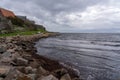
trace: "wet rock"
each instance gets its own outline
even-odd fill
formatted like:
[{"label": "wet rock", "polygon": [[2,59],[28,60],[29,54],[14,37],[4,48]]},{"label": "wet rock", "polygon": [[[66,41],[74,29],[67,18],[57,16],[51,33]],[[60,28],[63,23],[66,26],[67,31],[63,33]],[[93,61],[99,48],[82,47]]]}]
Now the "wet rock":
[{"label": "wet rock", "polygon": [[6,77],[9,72],[11,68],[8,66],[0,66],[0,77],[4,77],[2,78]]},{"label": "wet rock", "polygon": [[53,74],[57,77],[60,78],[64,75],[68,73],[66,69],[57,69],[59,70],[55,70]]},{"label": "wet rock", "polygon": [[60,80],[71,80],[70,75],[68,74],[66,74],[62,76]]},{"label": "wet rock", "polygon": [[52,75],[47,75],[49,76],[45,76],[38,79],[39,80],[59,80],[57,78]]},{"label": "wet rock", "polygon": [[17,58],[13,61],[17,64],[16,65],[20,66],[24,66],[28,65],[28,60],[27,60],[23,58]]}]

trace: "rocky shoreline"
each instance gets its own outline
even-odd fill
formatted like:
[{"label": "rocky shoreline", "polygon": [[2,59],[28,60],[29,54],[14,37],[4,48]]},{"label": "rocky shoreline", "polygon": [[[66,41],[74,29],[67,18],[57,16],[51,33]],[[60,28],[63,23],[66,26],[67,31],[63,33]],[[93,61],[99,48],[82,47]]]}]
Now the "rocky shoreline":
[{"label": "rocky shoreline", "polygon": [[48,38],[46,37],[57,35],[54,33],[46,33],[44,34],[38,34],[27,36],[22,36],[8,37],[0,38],[0,80],[80,80],[76,73],[71,69],[63,66],[64,65],[59,64],[59,62],[54,60],[49,59],[43,56],[38,55],[35,47],[34,46],[36,41],[37,41],[41,38]]}]

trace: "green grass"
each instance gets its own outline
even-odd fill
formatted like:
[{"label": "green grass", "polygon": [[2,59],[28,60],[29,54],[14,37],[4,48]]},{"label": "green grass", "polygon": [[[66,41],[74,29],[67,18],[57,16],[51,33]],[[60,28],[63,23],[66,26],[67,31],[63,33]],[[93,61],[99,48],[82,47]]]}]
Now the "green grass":
[{"label": "green grass", "polygon": [[39,32],[42,33],[46,33],[47,31],[42,30],[38,30],[36,31],[19,31],[11,33],[4,34],[0,34],[0,38],[1,37],[13,36],[22,35],[29,35],[38,34]]}]

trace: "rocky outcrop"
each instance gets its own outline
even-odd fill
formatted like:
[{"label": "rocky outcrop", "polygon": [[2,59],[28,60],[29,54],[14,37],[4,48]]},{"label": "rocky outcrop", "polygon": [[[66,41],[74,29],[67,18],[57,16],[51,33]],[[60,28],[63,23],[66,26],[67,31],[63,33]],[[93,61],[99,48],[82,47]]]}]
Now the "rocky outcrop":
[{"label": "rocky outcrop", "polygon": [[72,71],[68,69],[59,64],[59,62],[57,61],[46,58],[37,54],[34,53],[36,53],[36,49],[34,47],[34,41],[38,40],[39,39],[44,37],[45,38],[54,34],[48,33],[44,34],[40,34],[29,36],[18,36],[14,37],[0,38],[0,71],[0,80],[79,80],[79,79],[76,74],[70,74],[75,72],[69,72]]}]

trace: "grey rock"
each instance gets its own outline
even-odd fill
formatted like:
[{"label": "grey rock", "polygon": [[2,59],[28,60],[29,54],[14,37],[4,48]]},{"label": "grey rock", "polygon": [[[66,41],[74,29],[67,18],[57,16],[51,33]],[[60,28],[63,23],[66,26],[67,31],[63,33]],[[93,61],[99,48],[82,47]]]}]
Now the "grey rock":
[{"label": "grey rock", "polygon": [[3,78],[0,78],[0,80],[3,80]]},{"label": "grey rock", "polygon": [[45,76],[38,79],[40,80],[59,80],[57,78],[52,75],[47,75],[49,76]]},{"label": "grey rock", "polygon": [[2,55],[2,57],[6,57],[7,58],[12,56],[11,52],[4,52]]},{"label": "grey rock", "polygon": [[35,80],[36,76],[36,74],[28,74],[29,77],[33,80]]},{"label": "grey rock", "polygon": [[16,65],[20,66],[24,66],[28,65],[28,60],[25,59],[20,57],[20,58],[15,59],[14,61],[16,64]]},{"label": "grey rock", "polygon": [[28,73],[32,73],[32,67],[30,66],[26,67],[25,68],[25,73],[30,74]]},{"label": "grey rock", "polygon": [[40,73],[44,75],[45,74],[49,73],[49,72],[45,70],[41,65],[38,70],[39,72]]},{"label": "grey rock", "polygon": [[60,80],[71,80],[70,75],[68,74],[66,74],[62,76]]},{"label": "grey rock", "polygon": [[2,46],[0,46],[0,53],[4,53],[6,50],[6,48]]}]

